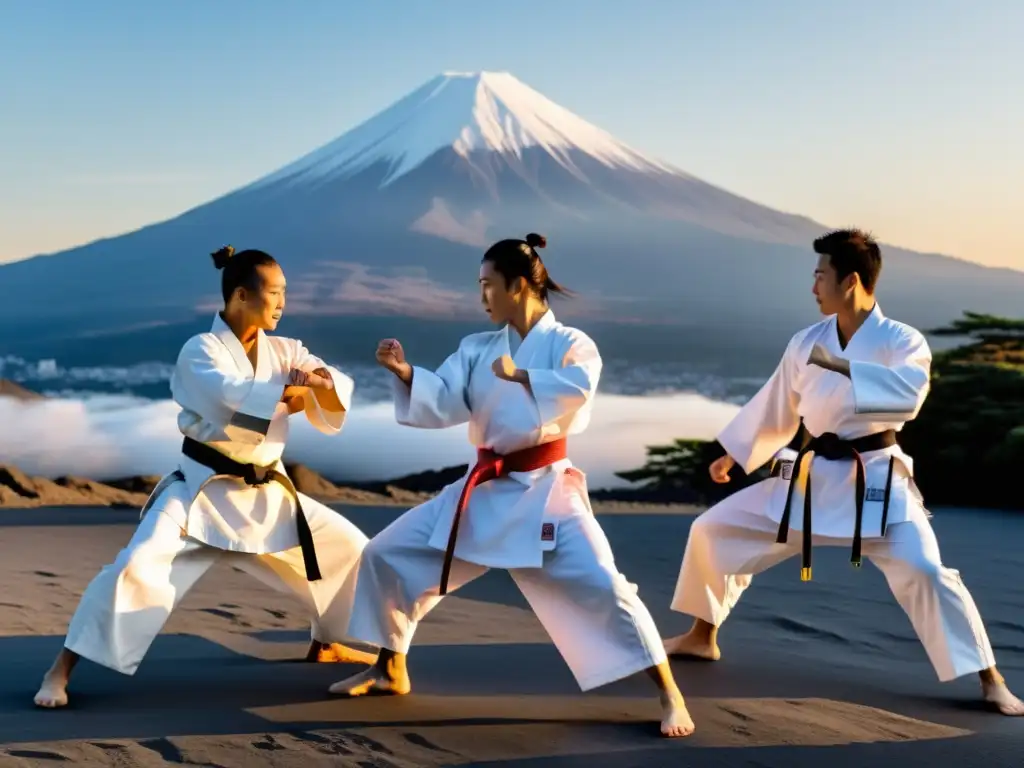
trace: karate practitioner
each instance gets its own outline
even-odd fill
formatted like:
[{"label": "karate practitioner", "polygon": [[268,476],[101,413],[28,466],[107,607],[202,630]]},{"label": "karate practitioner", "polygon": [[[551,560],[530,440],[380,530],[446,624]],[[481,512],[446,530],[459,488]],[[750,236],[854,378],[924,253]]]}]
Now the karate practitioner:
[{"label": "karate practitioner", "polygon": [[801,579],[810,580],[812,545],[852,547],[852,563],[859,568],[862,553],[882,571],[895,597],[908,616],[941,682],[977,672],[985,701],[1005,715],[1024,715],[1024,705],[1011,693],[996,668],[992,648],[974,602],[957,571],[943,565],[934,531],[914,480],[912,459],[899,447],[894,435],[920,411],[929,389],[931,353],[924,336],[915,329],[885,317],[873,294],[882,265],[879,248],[870,236],[853,229],[823,235],[813,243],[819,256],[813,291],[825,319],[794,335],[773,375],[717,437],[727,453],[709,467],[715,482],[728,483],[730,469],[738,463],[749,474],[776,456],[770,478],[733,494],[697,518],[692,525],[671,608],[697,618],[690,632],[665,641],[668,654],[720,659],[716,634],[754,575],[802,552]]},{"label": "karate practitioner", "polygon": [[356,563],[367,537],[344,517],[295,490],[280,461],[287,440],[289,415],[303,411],[311,424],[326,435],[340,432],[350,406],[353,380],[313,355],[297,340],[269,335],[277,326],[285,306],[285,279],[282,269],[270,255],[254,249],[237,253],[229,246],[213,254],[214,265],[221,270],[225,309],[214,317],[211,331],[191,337],[181,349],[171,381],[172,397],[182,408],[177,421],[184,438],[178,469],[162,479],[143,508],[140,523],[128,545],[89,584],[71,621],[64,645],[35,696],[36,706],[65,707],[69,674],[81,656],[125,675],[133,675],[174,608],[203,574],[218,561],[228,562],[274,588],[297,596],[313,618],[309,660],[326,659],[372,663],[376,656],[330,642],[344,636]]},{"label": "karate practitioner", "polygon": [[566,292],[550,278],[536,250],[546,245],[543,237],[531,233],[525,240],[502,240],[485,252],[479,274],[484,309],[500,330],[471,334],[435,372],[410,365],[398,340],[382,340],[377,351],[378,362],[393,373],[396,420],[402,424],[431,430],[468,423],[469,439],[478,451],[477,464],[460,480],[444,488],[439,495],[402,515],[370,541],[363,553],[348,636],[382,648],[375,667],[330,687],[331,694],[407,694],[412,689],[405,660],[418,624],[448,591],[465,585],[492,568],[508,569],[584,691],[645,671],[659,686],[663,711],[661,732],[668,737],[688,736],[695,728],[671,672],[657,628],[633,585],[619,572],[608,542],[591,509],[584,476],[567,457],[566,437],[586,428],[603,363],[595,345],[583,332],[558,323],[547,302],[549,292]]}]

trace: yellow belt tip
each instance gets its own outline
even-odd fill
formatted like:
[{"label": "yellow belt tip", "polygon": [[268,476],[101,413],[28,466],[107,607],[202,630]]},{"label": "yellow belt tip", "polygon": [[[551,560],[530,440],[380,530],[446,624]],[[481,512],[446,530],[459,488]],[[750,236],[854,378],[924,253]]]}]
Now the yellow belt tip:
[{"label": "yellow belt tip", "polygon": [[810,581],[812,578],[812,570],[809,566],[801,569],[801,581]]}]

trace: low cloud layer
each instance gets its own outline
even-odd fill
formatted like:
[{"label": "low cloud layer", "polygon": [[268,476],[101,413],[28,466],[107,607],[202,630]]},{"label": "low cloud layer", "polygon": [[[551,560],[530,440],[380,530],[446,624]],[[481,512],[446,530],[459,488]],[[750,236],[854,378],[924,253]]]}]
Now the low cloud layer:
[{"label": "low cloud layer", "polygon": [[[27,403],[0,397],[0,464],[13,464],[30,474],[51,477],[74,475],[104,480],[134,475],[162,475],[175,467],[181,438],[175,423],[179,407],[171,401],[149,401],[119,396],[98,396],[87,400],[55,399]],[[359,481],[384,479],[410,473],[468,462],[474,457],[463,426],[439,431],[414,429],[396,424],[391,404],[356,402],[341,434],[332,438],[318,433],[300,416],[293,417],[287,461],[303,463],[331,479]],[[737,410],[736,406],[689,393],[659,397],[598,396],[590,429],[570,441],[572,460],[589,475],[590,488],[623,486],[613,473],[642,465],[647,445],[667,442],[678,437],[711,439]]]}]

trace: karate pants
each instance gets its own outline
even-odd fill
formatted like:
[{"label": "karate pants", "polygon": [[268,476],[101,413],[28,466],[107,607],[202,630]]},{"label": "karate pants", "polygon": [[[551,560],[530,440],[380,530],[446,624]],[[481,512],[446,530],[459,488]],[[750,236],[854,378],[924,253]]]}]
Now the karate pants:
[{"label": "karate pants", "polygon": [[357,527],[337,513],[300,493],[301,503],[311,529],[322,579],[316,582],[307,581],[300,547],[271,554],[251,554],[217,549],[185,535],[176,522],[162,511],[167,495],[179,492],[185,485],[177,483],[169,487],[144,516],[127,546],[121,550],[113,563],[105,566],[87,587],[70,622],[64,647],[84,658],[121,673],[132,676],[174,609],[195,583],[214,564],[222,561],[239,568],[273,589],[296,596],[312,615],[311,638],[325,643],[342,640],[347,623],[359,554],[368,539]]},{"label": "karate pants", "polygon": [[[862,554],[881,570],[896,600],[908,616],[941,682],[995,666],[993,651],[978,610],[958,572],[942,565],[937,538],[921,505],[911,505],[906,522],[889,525],[885,539],[865,538],[862,543]],[[778,524],[760,512],[765,498],[757,484],[730,496],[693,520],[671,607],[719,627],[723,623],[755,575],[800,553],[802,533],[791,530],[787,544],[776,543]],[[852,539],[814,536],[813,545],[851,547]]]},{"label": "karate pants", "polygon": [[[667,660],[663,644],[654,621],[637,594],[637,589],[617,569],[612,551],[600,525],[589,510],[581,504],[571,514],[559,520],[557,547],[545,553],[542,568],[513,568],[509,572],[573,674],[581,690],[586,691],[632,675]],[[349,637],[403,654],[408,653],[418,623],[443,599],[438,593],[444,553],[428,545],[437,515],[436,498],[406,512],[371,540],[363,550],[349,630]],[[487,572],[490,568],[453,557],[449,581],[449,594]]]}]

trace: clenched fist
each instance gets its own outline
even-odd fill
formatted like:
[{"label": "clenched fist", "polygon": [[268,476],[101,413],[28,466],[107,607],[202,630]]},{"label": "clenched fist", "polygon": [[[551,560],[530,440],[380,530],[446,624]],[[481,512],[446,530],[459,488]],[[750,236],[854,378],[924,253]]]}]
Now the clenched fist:
[{"label": "clenched fist", "polygon": [[315,389],[330,390],[334,390],[334,382],[327,369],[320,368],[315,371],[311,372],[304,371],[300,369],[292,369],[289,376],[288,385],[290,386],[307,387]]},{"label": "clenched fist", "polygon": [[709,467],[709,473],[712,480],[716,483],[724,484],[730,482],[729,473],[736,463],[730,455],[726,454],[715,460]]},{"label": "clenched fist", "polygon": [[517,381],[517,368],[510,355],[504,355],[492,362],[492,371],[496,377],[508,381],[513,382]]},{"label": "clenched fist", "polygon": [[394,371],[399,367],[406,362],[405,357],[404,350],[400,342],[396,339],[385,339],[379,342],[376,353],[376,358],[378,363],[389,370]]},{"label": "clenched fist", "polygon": [[392,372],[408,385],[412,381],[412,368],[406,360],[401,343],[396,339],[385,339],[379,342],[376,352],[376,359],[379,365]]}]

